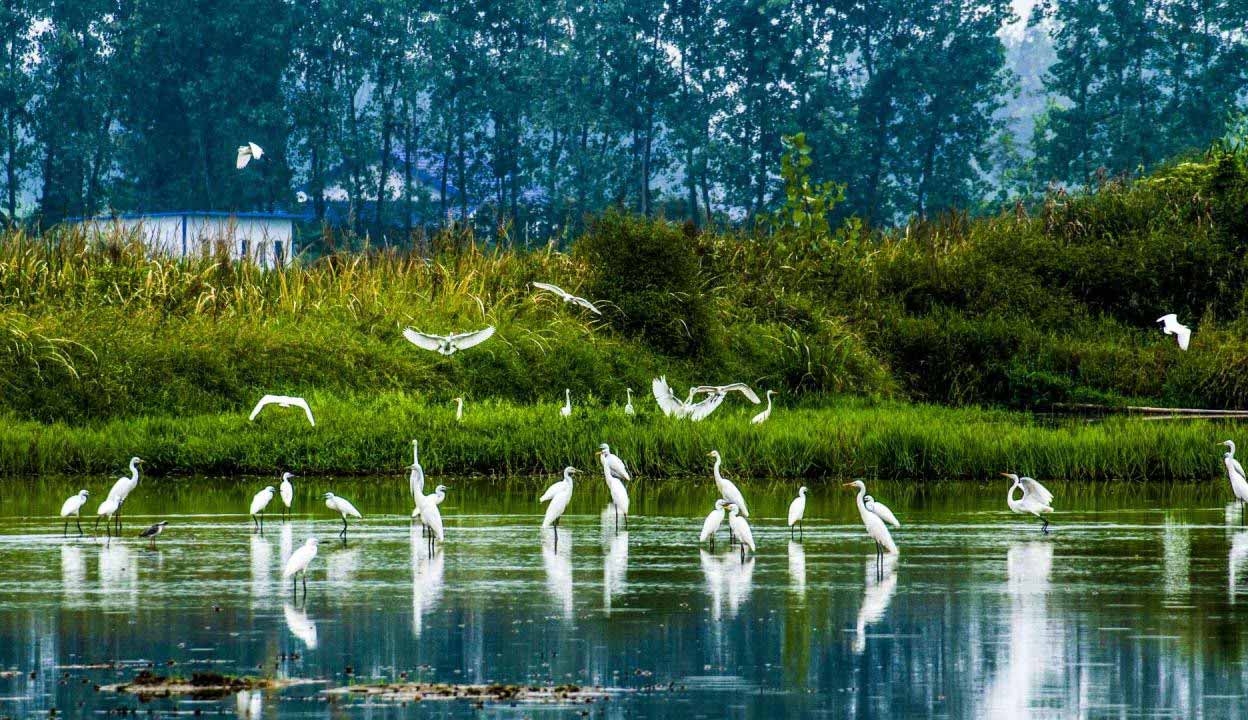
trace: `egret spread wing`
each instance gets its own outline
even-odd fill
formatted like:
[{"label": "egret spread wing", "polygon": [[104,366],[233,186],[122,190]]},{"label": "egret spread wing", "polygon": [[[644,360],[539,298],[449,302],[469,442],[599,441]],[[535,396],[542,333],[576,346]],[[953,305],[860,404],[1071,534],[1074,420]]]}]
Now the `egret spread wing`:
[{"label": "egret spread wing", "polygon": [[312,426],[315,426],[315,421],[311,410],[306,400],[302,398],[289,398],[289,406],[302,408],[307,418]]},{"label": "egret spread wing", "polygon": [[667,382],[665,376],[652,380],[652,391],[657,403],[666,416],[671,416],[678,413],[683,409],[683,405],[679,399],[677,399]]},{"label": "egret spread wing", "polygon": [[1044,505],[1050,505],[1053,499],[1053,494],[1033,478],[1025,477],[1023,477],[1018,480],[1025,490],[1029,498],[1034,498]]},{"label": "egret spread wing", "polygon": [[481,330],[453,335],[449,337],[450,341],[459,349],[465,349],[473,347],[489,339],[495,332],[494,326],[490,326]]},{"label": "egret spread wing", "polygon": [[246,167],[251,158],[250,148],[245,145],[239,147],[236,160],[236,169],[242,169]]},{"label": "egret spread wing", "polygon": [[569,299],[576,304],[598,315],[602,314],[600,310],[591,302],[583,297],[573,296]]},{"label": "egret spread wing", "polygon": [[1184,326],[1178,326],[1174,332],[1176,336],[1179,347],[1183,350],[1187,350],[1190,342],[1191,330]]},{"label": "egret spread wing", "polygon": [[740,392],[754,404],[759,404],[761,401],[757,395],[749,386],[744,383],[733,383],[728,385],[722,386],[721,392],[736,391]]},{"label": "egret spread wing", "polygon": [[554,293],[565,299],[571,298],[570,294],[565,291],[561,288],[553,284],[538,282],[533,282],[532,285],[539,289]]},{"label": "egret spread wing", "polygon": [[248,142],[248,148],[252,157],[258,159],[262,157],[264,153],[263,149],[259,146],[253,142]]},{"label": "egret spread wing", "polygon": [[693,405],[689,414],[690,419],[694,421],[699,421],[707,417],[721,405],[726,395],[719,393],[713,393],[703,400]]},{"label": "egret spread wing", "polygon": [[256,405],[249,416],[249,421],[253,421],[264,407],[267,405],[278,401],[278,396],[272,395],[264,395]]},{"label": "egret spread wing", "polygon": [[440,336],[425,333],[417,331],[411,328],[406,328],[403,332],[403,336],[410,342],[423,349],[434,351],[438,351],[444,338]]}]

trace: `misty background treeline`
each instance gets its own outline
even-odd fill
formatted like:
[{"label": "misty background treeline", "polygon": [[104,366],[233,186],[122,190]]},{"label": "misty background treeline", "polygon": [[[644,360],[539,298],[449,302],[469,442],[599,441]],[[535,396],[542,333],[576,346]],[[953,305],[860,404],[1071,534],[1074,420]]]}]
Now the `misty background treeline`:
[{"label": "misty background treeline", "polygon": [[[783,202],[782,136],[803,130],[812,149],[811,176],[846,183],[846,201],[837,208],[878,226],[955,207],[980,212],[1040,196],[1055,184],[1079,188],[1107,175],[1132,174],[1241,130],[1248,97],[1248,3],[1237,0],[1066,0],[1014,5],[1008,0],[298,0],[6,0],[0,12],[0,205],[8,217],[47,226],[65,218],[111,212],[176,210],[288,210],[363,232],[405,232],[450,218],[522,228],[527,235],[575,230],[584,215],[609,207],[703,223],[745,222]],[[252,140],[267,154],[241,172],[234,167],[235,149]]]}]

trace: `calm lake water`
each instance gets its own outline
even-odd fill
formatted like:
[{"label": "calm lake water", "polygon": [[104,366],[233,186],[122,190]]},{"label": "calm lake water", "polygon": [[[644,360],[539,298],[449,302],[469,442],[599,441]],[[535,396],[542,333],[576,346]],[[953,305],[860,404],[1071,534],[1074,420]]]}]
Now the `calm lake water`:
[{"label": "calm lake water", "polygon": [[[713,554],[697,547],[696,533],[715,496],[707,477],[633,488],[639,514],[617,535],[600,478],[580,481],[556,551],[539,529],[541,481],[456,480],[443,507],[448,541],[431,557],[408,521],[405,477],[363,480],[299,479],[298,514],[288,523],[271,517],[262,536],[253,534],[244,515],[249,496],[269,480],[145,480],[130,500],[124,539],[62,537],[56,510],[83,480],[5,480],[0,563],[0,716],[88,717],[120,709],[249,717],[384,718],[412,715],[413,705],[324,693],[342,685],[400,679],[462,683],[574,684],[610,688],[609,699],[587,704],[549,705],[424,701],[418,711],[444,717],[768,717],[782,714],[837,717],[1248,717],[1248,538],[1222,480],[1177,487],[1051,485],[1057,496],[1053,535],[1040,535],[1038,523],[1003,512],[1007,483],[871,487],[902,518],[901,555],[877,569],[873,547],[858,523],[851,492],[836,486],[813,485],[803,542],[791,541],[782,519],[797,483],[744,484],[760,552],[743,561],[721,543]],[[242,698],[149,700],[95,690],[96,685],[127,681],[151,663],[156,673],[187,676],[199,671],[319,681]],[[311,534],[322,539],[305,602],[294,603],[279,576],[285,557]],[[327,489],[349,498],[366,514],[343,547],[336,539],[338,523],[314,496]],[[157,517],[171,523],[153,551],[133,535]],[[91,478],[91,514],[108,489],[105,478]]]}]

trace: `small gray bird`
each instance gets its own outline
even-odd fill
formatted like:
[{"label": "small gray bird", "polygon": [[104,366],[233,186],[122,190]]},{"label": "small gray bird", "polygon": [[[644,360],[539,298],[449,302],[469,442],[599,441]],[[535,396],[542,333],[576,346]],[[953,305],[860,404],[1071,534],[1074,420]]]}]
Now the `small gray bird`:
[{"label": "small gray bird", "polygon": [[167,524],[167,521],[161,521],[152,525],[140,533],[139,537],[150,539],[152,548],[155,548],[155,538],[163,532]]}]

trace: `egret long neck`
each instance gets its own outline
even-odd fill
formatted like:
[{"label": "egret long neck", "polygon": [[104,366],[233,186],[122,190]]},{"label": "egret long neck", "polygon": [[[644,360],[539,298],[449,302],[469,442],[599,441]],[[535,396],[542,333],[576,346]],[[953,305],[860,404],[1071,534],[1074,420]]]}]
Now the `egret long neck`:
[{"label": "egret long neck", "polygon": [[131,472],[131,476],[130,479],[132,483],[137,483],[139,476],[139,470],[136,461],[132,460],[130,463],[129,468]]},{"label": "egret long neck", "polygon": [[720,472],[721,458],[716,457],[713,467],[713,475],[717,483],[721,483],[724,479]]},{"label": "egret long neck", "polygon": [[860,513],[865,515],[868,512],[865,505],[864,499],[866,492],[864,486],[858,488],[856,499],[857,505]]},{"label": "egret long neck", "polygon": [[767,412],[770,412],[772,408],[772,396],[769,392],[767,398],[767,409],[766,407]]}]

